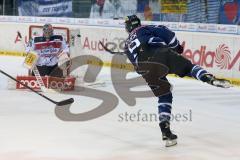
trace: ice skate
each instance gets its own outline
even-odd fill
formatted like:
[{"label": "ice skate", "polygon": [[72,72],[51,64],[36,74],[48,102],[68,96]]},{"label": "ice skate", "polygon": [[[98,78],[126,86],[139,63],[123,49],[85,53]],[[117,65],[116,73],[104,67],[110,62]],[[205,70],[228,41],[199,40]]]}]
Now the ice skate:
[{"label": "ice skate", "polygon": [[168,147],[169,147],[173,146],[177,144],[177,135],[173,134],[170,129],[170,123],[166,121],[162,122],[159,124],[159,125],[162,132],[162,140],[166,141],[166,142],[165,146]]},{"label": "ice skate", "polygon": [[204,78],[206,83],[207,81],[207,83],[217,87],[225,88],[229,88],[233,86],[231,85],[230,81],[223,79],[217,78],[211,74],[208,73],[203,75],[203,80]]}]

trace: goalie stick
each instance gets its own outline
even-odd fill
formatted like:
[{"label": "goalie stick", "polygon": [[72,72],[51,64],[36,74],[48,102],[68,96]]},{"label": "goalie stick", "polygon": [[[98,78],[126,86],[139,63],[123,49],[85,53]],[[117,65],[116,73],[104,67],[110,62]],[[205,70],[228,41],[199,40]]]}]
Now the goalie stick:
[{"label": "goalie stick", "polygon": [[111,51],[111,50],[106,47],[108,46],[106,46],[100,41],[99,40],[100,45],[104,48],[103,49],[111,54],[125,55],[125,52],[117,52]]},{"label": "goalie stick", "polygon": [[57,102],[59,101],[55,101],[48,97],[36,91],[27,85],[18,80],[14,78],[10,75],[0,69],[0,72],[4,75],[8,77],[18,83],[19,83],[28,89],[42,97],[51,102],[57,105],[58,106],[68,105],[73,103],[75,101],[73,100],[75,99],[71,98],[64,100]]},{"label": "goalie stick", "polygon": [[[35,63],[32,69],[33,72],[35,77],[36,77],[36,79],[39,85],[42,92],[46,92],[50,89],[45,88],[47,87],[45,86],[43,81],[37,68],[35,65]],[[19,37],[21,42],[25,49],[26,49],[25,43],[23,41],[21,33],[18,31],[17,30],[18,37]]]}]

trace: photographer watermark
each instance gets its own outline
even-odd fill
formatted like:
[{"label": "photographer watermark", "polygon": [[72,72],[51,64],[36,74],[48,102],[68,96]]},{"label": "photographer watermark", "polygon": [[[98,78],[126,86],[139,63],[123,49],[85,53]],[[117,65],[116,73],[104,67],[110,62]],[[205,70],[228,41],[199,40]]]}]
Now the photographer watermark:
[{"label": "photographer watermark", "polygon": [[[71,94],[78,96],[82,96],[97,99],[103,101],[98,106],[91,110],[86,112],[79,113],[75,113],[71,112],[71,105],[58,106],[56,105],[55,109],[55,113],[58,118],[65,121],[86,121],[95,119],[105,115],[114,110],[118,106],[119,102],[119,98],[129,106],[135,106],[138,98],[157,97],[170,93],[172,89],[171,84],[167,81],[158,77],[164,77],[168,72],[168,68],[164,65],[159,63],[151,62],[143,62],[138,64],[138,72],[141,73],[142,77],[127,78],[127,74],[135,71],[111,68],[111,75],[108,77],[112,80],[112,85],[118,97],[114,94],[108,91],[104,91],[96,88],[91,88],[84,86],[75,86],[75,91]],[[70,73],[82,66],[87,65],[88,67],[83,79],[86,82],[95,82],[97,77],[101,70],[103,66],[103,61],[97,57],[89,55],[82,55],[73,58]],[[112,58],[112,64],[118,63],[123,64],[131,64],[127,62],[127,57],[114,55]],[[151,86],[152,90],[145,90],[135,91],[131,89],[140,86]],[[99,65],[97,67],[89,64],[90,60],[91,62],[95,62]],[[148,80],[148,83],[145,81]]]},{"label": "photographer watermark", "polygon": [[[118,122],[158,122],[159,120],[159,114],[155,113],[144,113],[142,109],[138,110],[138,111],[133,113],[125,112],[118,114]],[[191,109],[185,112],[177,113],[172,113],[170,117],[171,117],[170,121],[181,122],[192,122],[193,118],[193,113]]]}]

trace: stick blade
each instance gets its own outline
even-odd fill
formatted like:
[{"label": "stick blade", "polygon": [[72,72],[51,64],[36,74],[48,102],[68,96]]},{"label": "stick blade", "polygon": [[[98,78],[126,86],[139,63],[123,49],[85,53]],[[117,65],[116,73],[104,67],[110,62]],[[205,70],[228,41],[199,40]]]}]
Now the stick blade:
[{"label": "stick blade", "polygon": [[111,51],[111,50],[106,47],[108,46],[106,46],[100,41],[99,40],[100,45],[104,48],[103,49],[111,54],[125,55],[125,52],[117,52]]},{"label": "stick blade", "polygon": [[72,104],[74,101],[74,99],[73,98],[69,98],[69,99],[64,100],[56,103],[57,106],[60,106]]}]

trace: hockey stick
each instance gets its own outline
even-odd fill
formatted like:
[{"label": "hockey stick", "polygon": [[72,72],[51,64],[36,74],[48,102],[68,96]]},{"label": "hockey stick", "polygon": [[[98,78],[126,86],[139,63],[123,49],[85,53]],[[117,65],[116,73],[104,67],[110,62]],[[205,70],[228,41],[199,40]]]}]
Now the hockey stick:
[{"label": "hockey stick", "polygon": [[71,98],[61,101],[57,102],[59,101],[55,101],[44,95],[36,91],[27,85],[23,83],[20,81],[19,81],[8,74],[0,69],[0,72],[11,79],[18,83],[19,83],[23,86],[35,93],[49,101],[59,106],[68,105],[73,103],[75,101],[73,100],[75,99]]},{"label": "hockey stick", "polygon": [[[32,70],[37,81],[39,85],[42,92],[46,92],[50,89],[45,88],[47,87],[45,86],[41,76],[40,75],[40,74],[36,66],[33,66]],[[17,32],[17,33],[19,37],[21,42],[25,49],[26,49],[26,47],[24,41],[23,41],[21,33],[18,31]]]},{"label": "hockey stick", "polygon": [[99,40],[100,45],[104,48],[103,49],[111,54],[125,55],[125,52],[117,52],[111,51],[111,50],[106,47],[108,46],[106,46],[100,41]]}]

